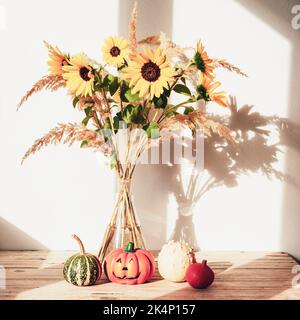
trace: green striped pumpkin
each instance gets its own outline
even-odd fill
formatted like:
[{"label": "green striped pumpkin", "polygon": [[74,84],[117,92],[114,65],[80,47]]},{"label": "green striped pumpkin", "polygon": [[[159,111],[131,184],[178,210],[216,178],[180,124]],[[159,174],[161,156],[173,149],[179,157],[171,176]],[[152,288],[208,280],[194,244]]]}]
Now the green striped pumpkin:
[{"label": "green striped pumpkin", "polygon": [[80,239],[75,235],[73,235],[74,238],[78,243],[80,247],[80,253],[74,255],[67,260],[64,265],[63,272],[64,277],[66,281],[74,285],[79,286],[87,286],[95,284],[97,280],[101,277],[101,265],[97,257],[91,254],[85,253],[84,247]]}]

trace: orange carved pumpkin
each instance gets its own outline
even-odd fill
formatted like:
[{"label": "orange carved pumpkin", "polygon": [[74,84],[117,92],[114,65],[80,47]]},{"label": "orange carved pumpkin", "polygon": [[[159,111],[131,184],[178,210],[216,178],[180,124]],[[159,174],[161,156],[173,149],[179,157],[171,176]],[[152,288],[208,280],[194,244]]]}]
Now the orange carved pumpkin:
[{"label": "orange carved pumpkin", "polygon": [[151,252],[143,249],[134,249],[134,244],[131,242],[129,242],[125,250],[121,249],[121,248],[114,250],[107,255],[104,261],[104,270],[107,277],[110,281],[115,282],[121,284],[140,284],[144,283],[148,281],[153,277],[155,270],[155,264],[154,257]]}]

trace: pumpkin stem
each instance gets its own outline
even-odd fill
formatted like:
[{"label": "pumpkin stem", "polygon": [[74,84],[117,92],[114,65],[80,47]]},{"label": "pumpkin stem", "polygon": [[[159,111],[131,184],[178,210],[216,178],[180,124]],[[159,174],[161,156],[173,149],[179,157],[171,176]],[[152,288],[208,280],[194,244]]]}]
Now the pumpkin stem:
[{"label": "pumpkin stem", "polygon": [[83,254],[84,256],[85,252],[84,246],[81,240],[77,235],[73,234],[72,236],[77,242],[80,248],[80,252],[82,256]]},{"label": "pumpkin stem", "polygon": [[134,248],[134,243],[133,242],[129,242],[126,247],[125,251],[128,252],[134,252],[135,251]]}]

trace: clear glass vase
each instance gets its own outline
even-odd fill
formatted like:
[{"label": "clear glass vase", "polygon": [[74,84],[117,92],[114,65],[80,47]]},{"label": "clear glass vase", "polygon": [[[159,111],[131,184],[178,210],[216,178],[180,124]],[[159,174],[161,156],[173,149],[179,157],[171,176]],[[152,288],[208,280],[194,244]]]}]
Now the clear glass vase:
[{"label": "clear glass vase", "polygon": [[109,224],[107,227],[98,256],[100,261],[102,262],[107,254],[112,250],[118,248],[125,248],[128,242],[133,242],[135,248],[145,248],[145,243],[140,224],[137,217],[132,200],[131,187],[132,179],[124,179],[119,181],[118,185],[118,190],[116,202],[114,210]]}]

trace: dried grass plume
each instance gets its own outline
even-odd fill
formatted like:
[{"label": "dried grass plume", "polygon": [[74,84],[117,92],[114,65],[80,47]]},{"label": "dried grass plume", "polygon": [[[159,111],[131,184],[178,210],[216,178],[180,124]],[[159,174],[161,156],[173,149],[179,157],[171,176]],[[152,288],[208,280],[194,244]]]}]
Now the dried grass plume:
[{"label": "dried grass plume", "polygon": [[134,4],[133,10],[132,12],[130,21],[129,26],[129,37],[130,47],[132,51],[135,51],[137,47],[137,4],[138,6],[137,0]]},{"label": "dried grass plume", "polygon": [[225,125],[217,121],[211,119],[200,110],[195,110],[197,111],[192,112],[187,115],[182,114],[178,114],[174,117],[168,118],[162,125],[161,129],[165,129],[169,130],[175,128],[188,127],[192,130],[201,128],[203,131],[204,135],[208,136],[212,136],[212,133],[216,134],[225,139],[232,145],[236,145],[236,142],[234,138],[231,133],[231,129]]},{"label": "dried grass plume", "polygon": [[248,77],[248,75],[242,71],[241,70],[241,69],[230,63],[227,60],[223,59],[215,59],[214,61],[215,67],[221,67],[228,70],[228,71],[237,73],[239,75],[246,77]]},{"label": "dried grass plume", "polygon": [[31,89],[27,91],[25,95],[22,98],[17,107],[17,110],[35,93],[42,90],[42,89],[46,89],[52,91],[54,91],[62,87],[65,87],[65,80],[59,75],[48,75],[46,76],[45,76],[34,84]]},{"label": "dried grass plume", "polygon": [[51,130],[41,138],[37,139],[31,147],[25,154],[22,159],[22,164],[25,160],[25,159],[34,154],[42,148],[47,146],[51,144],[55,145],[59,143],[69,144],[70,147],[75,141],[81,142],[84,141],[86,142],[84,146],[87,147],[98,149],[104,144],[104,139],[95,132],[95,131],[87,129],[83,124],[75,124],[69,123],[67,124],[59,124]]}]

